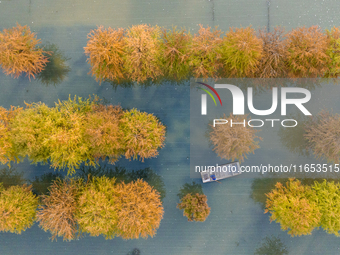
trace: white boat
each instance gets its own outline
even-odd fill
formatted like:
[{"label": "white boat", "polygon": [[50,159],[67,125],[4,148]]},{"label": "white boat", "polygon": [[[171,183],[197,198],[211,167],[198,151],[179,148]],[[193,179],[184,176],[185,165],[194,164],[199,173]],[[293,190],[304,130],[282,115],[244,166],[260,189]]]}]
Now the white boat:
[{"label": "white boat", "polygon": [[207,171],[200,171],[203,183],[212,182],[231,177],[241,174],[240,166],[239,162],[231,162],[233,163],[229,163],[221,165],[216,166],[208,167]]}]

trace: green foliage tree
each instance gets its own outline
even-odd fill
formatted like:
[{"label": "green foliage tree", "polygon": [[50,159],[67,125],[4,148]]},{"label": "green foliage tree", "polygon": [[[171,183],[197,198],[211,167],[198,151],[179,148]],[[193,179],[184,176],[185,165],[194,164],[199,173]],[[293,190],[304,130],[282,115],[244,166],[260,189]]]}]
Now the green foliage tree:
[{"label": "green foliage tree", "polygon": [[79,193],[83,187],[83,183],[82,180],[70,179],[56,179],[53,183],[49,189],[49,195],[42,195],[42,205],[39,206],[39,210],[37,214],[37,219],[39,222],[39,226],[45,231],[49,231],[52,235],[51,239],[53,240],[57,238],[57,236],[63,237],[63,241],[70,241],[76,238],[78,229],[77,222],[75,218],[75,214],[77,209],[77,198]]},{"label": "green foliage tree", "polygon": [[273,190],[267,194],[266,208],[265,213],[271,213],[270,220],[280,223],[282,230],[289,230],[288,233],[292,236],[308,235],[312,232],[314,228],[318,227],[321,219],[321,213],[315,199],[316,195],[314,190],[307,186],[302,185],[300,181],[292,179],[289,179],[285,186],[278,182]]},{"label": "green foliage tree", "polygon": [[271,192],[274,189],[277,182],[284,183],[288,181],[288,179],[286,178],[257,178],[252,181],[252,183],[251,188],[252,192],[250,196],[254,201],[254,202],[259,203],[262,208],[265,209],[267,199],[267,195],[266,194]]},{"label": "green foliage tree", "polygon": [[143,162],[145,158],[156,157],[158,154],[158,149],[164,147],[165,135],[165,126],[153,115],[145,112],[141,112],[135,109],[129,111],[125,111],[120,121],[120,128],[123,132],[122,141],[125,147],[125,156],[127,159],[132,157],[134,159],[140,158]]},{"label": "green foliage tree", "polygon": [[221,47],[221,56],[224,67],[224,70],[227,75],[233,77],[253,77],[259,65],[259,63],[263,55],[263,44],[262,40],[257,37],[254,29],[250,27],[244,28],[230,28],[223,40]]},{"label": "green foliage tree", "polygon": [[79,199],[79,203],[76,215],[77,222],[79,223],[80,230],[93,236],[103,235],[106,239],[110,239],[119,236],[125,239],[130,239],[142,237],[154,236],[162,218],[164,212],[160,198],[160,194],[143,180],[139,179],[126,184],[124,182],[116,183],[116,178],[100,177],[93,177],[87,184]]},{"label": "green foliage tree", "polygon": [[320,225],[327,233],[337,235],[335,236],[340,236],[339,232],[340,230],[340,221],[339,217],[340,211],[340,183],[329,182],[325,180],[322,182],[316,182],[312,185],[312,189],[316,191],[316,197],[315,199],[322,216],[321,215]]},{"label": "green foliage tree", "polygon": [[33,225],[36,217],[36,211],[38,204],[38,198],[33,194],[31,190],[31,186],[22,185],[12,186],[6,189],[5,189],[1,182],[0,187],[0,231],[16,233],[17,234],[22,234],[20,233]]},{"label": "green foliage tree", "polygon": [[95,166],[99,159],[104,159],[108,158],[110,163],[115,163],[124,153],[126,158],[142,159],[158,156],[158,149],[164,147],[165,135],[165,127],[154,115],[134,109],[125,111],[119,106],[105,106],[98,102],[98,98],[84,100],[79,97],[56,103],[55,107],[49,107],[43,103],[36,103],[28,104],[25,110],[12,107],[10,111],[0,107],[0,144],[0,163],[8,163],[16,159],[20,161],[26,156],[35,163],[50,163],[53,168],[58,169],[68,168],[68,174],[73,174],[80,164]]}]

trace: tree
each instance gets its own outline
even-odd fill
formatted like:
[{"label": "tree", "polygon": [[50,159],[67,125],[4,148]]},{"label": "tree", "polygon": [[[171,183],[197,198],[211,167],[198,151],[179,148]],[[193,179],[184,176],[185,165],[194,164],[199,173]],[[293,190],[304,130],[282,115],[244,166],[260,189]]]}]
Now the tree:
[{"label": "tree", "polygon": [[108,157],[110,163],[114,163],[124,154],[125,150],[124,143],[120,142],[124,134],[119,125],[122,117],[124,113],[120,106],[114,106],[110,105],[106,106],[99,104],[98,105],[94,105],[91,111],[87,113],[84,119],[85,121],[85,130],[84,137],[90,144],[90,153],[97,159],[104,159]]},{"label": "tree", "polygon": [[[253,128],[249,127],[245,127],[241,125],[236,125],[232,127],[225,125],[217,125],[214,127],[210,125],[212,130],[209,134],[211,142],[213,146],[213,151],[215,151],[219,157],[233,160],[238,159],[241,163],[246,158],[246,154],[253,153],[255,149],[259,148],[258,141],[255,141],[256,137],[261,140],[263,139],[254,134],[258,131]],[[242,122],[248,116],[233,116],[231,113],[229,117],[233,122]],[[222,118],[227,119],[226,114]]]},{"label": "tree", "polygon": [[255,30],[249,26],[245,28],[230,28],[229,33],[228,31],[223,39],[221,47],[221,56],[224,67],[224,70],[227,75],[233,77],[252,77],[257,70],[260,60],[263,55],[263,44],[262,40],[256,37]]},{"label": "tree", "polygon": [[158,76],[162,75],[161,64],[160,46],[161,42],[161,29],[157,26],[153,27],[145,24],[135,25],[128,29],[124,38],[125,45],[124,66],[124,70],[127,74],[127,79],[135,81],[139,83],[144,82],[148,79],[155,80]]},{"label": "tree", "polygon": [[328,44],[327,36],[321,32],[321,29],[317,26],[313,26],[308,28],[304,27],[300,27],[293,30],[287,35],[287,61],[288,75],[294,78],[315,77],[319,77],[324,75],[328,68],[327,69],[330,59],[328,54],[327,56]]},{"label": "tree", "polygon": [[340,131],[339,127],[340,123],[340,114],[331,114],[326,111],[322,111],[310,121],[309,125],[306,125],[305,130],[305,137],[308,143],[309,147],[318,158],[326,159],[328,161],[334,163],[339,163],[340,153],[340,141],[339,139],[340,135]]},{"label": "tree", "polygon": [[170,30],[162,29],[163,38],[163,42],[160,46],[161,55],[163,64],[162,64],[164,76],[169,79],[178,81],[189,78],[190,69],[189,62],[189,55],[190,45],[192,38],[189,33],[187,34],[185,29],[177,30],[175,26]]},{"label": "tree", "polygon": [[285,64],[287,53],[286,41],[284,39],[284,29],[280,27],[275,27],[273,32],[269,32],[263,29],[259,31],[259,37],[263,43],[263,54],[261,59],[257,70],[257,74],[259,78],[272,78],[285,77],[287,72]]},{"label": "tree", "polygon": [[78,207],[75,216],[81,232],[88,233],[92,236],[96,236],[103,235],[107,240],[117,236],[118,230],[117,224],[119,220],[118,213],[118,199],[115,186],[115,178],[108,178],[104,176],[102,177],[93,177],[93,179],[87,183],[85,189],[79,197]]},{"label": "tree", "polygon": [[0,31],[0,64],[4,71],[6,75],[13,75],[15,79],[20,76],[23,72],[30,78],[31,77],[35,78],[35,75],[41,72],[44,68],[48,60],[45,55],[47,52],[42,49],[37,47],[40,42],[40,40],[36,38],[35,33],[31,33],[29,26],[22,26],[17,23],[17,26],[10,29],[4,29],[2,33]]},{"label": "tree", "polygon": [[120,236],[124,239],[135,239],[141,237],[145,238],[152,237],[156,234],[156,230],[159,228],[160,222],[163,217],[164,212],[159,192],[154,189],[146,182],[141,179],[126,184],[123,182],[116,186],[117,208],[118,223],[117,224],[117,230]]},{"label": "tree", "polygon": [[138,179],[142,179],[146,182],[154,189],[160,194],[161,201],[166,195],[165,185],[163,180],[161,176],[156,173],[151,168],[147,168],[136,170],[128,171],[123,167],[117,167],[119,166],[112,167],[108,167],[105,165],[100,165],[97,167],[84,167],[83,165],[78,173],[78,176],[86,181],[92,176],[100,177],[105,176],[109,178],[115,178],[117,183],[123,182],[127,184],[133,181],[137,181]]},{"label": "tree", "polygon": [[120,121],[120,128],[124,134],[122,137],[122,142],[125,147],[125,156],[127,159],[132,157],[134,159],[138,158],[143,161],[146,158],[156,157],[158,154],[158,149],[164,147],[165,135],[165,127],[153,114],[149,114],[145,112],[141,112],[136,109],[133,109],[129,111],[125,111]]},{"label": "tree", "polygon": [[179,204],[177,204],[177,208],[178,208],[183,211],[183,215],[187,217],[189,222],[190,221],[197,221],[204,222],[209,215],[210,213],[210,207],[208,207],[206,195],[197,193],[195,194],[189,193],[182,197]]},{"label": "tree", "polygon": [[334,181],[330,182],[325,180],[322,182],[314,182],[314,185],[312,185],[312,189],[316,192],[316,202],[321,213],[322,214],[320,222],[320,225],[327,233],[337,235],[335,236],[340,236],[339,232],[340,230],[340,220],[338,216],[340,213],[340,183],[334,183]]},{"label": "tree", "polygon": [[21,157],[27,157],[35,163],[41,162],[44,163],[50,162],[55,169],[68,167],[68,174],[74,173],[75,169],[83,162],[93,165],[95,164],[93,156],[89,153],[90,149],[89,143],[84,139],[85,123],[83,120],[87,112],[91,111],[96,99],[94,100],[83,100],[79,97],[75,97],[72,101],[71,97],[66,101],[56,103],[55,107],[51,108],[42,103],[35,103],[28,105],[26,109],[17,114],[11,123],[11,140],[13,144],[14,151]]},{"label": "tree", "polygon": [[181,199],[185,196],[190,193],[193,194],[198,194],[202,195],[204,194],[203,192],[202,185],[197,183],[193,181],[192,183],[185,183],[182,188],[181,188],[179,193],[176,195]]},{"label": "tree", "polygon": [[33,225],[36,217],[36,211],[38,204],[38,198],[33,194],[31,190],[31,186],[24,185],[20,186],[12,186],[6,189],[3,186],[0,182],[0,231],[16,233],[17,234],[22,234],[20,233]]},{"label": "tree", "polygon": [[105,30],[103,26],[99,26],[96,30],[92,30],[88,35],[88,41],[86,47],[84,47],[85,53],[88,57],[87,62],[91,65],[91,69],[90,73],[95,77],[97,81],[101,82],[107,80],[121,82],[119,81],[125,79],[123,68],[124,64],[123,57],[125,55],[125,51],[126,43],[124,37],[125,30],[121,28],[115,29],[109,28]]},{"label": "tree", "polygon": [[18,113],[23,109],[19,107],[13,107],[12,105],[10,110],[8,110],[2,107],[0,107],[0,161],[2,164],[6,164],[6,163],[10,164],[10,162],[15,160],[17,155],[17,154],[14,148],[13,149],[13,144],[11,138],[11,131],[10,124]]},{"label": "tree", "polygon": [[75,218],[75,214],[77,209],[77,197],[83,186],[82,180],[68,179],[61,180],[62,179],[57,178],[49,188],[49,195],[42,195],[42,205],[38,207],[40,210],[37,214],[37,218],[39,222],[39,226],[45,231],[50,231],[52,235],[51,239],[53,240],[57,238],[57,236],[63,237],[63,241],[70,241],[76,238],[78,229],[77,223]]},{"label": "tree", "polygon": [[219,70],[222,66],[220,60],[221,58],[220,49],[222,41],[221,36],[221,30],[213,29],[212,32],[210,27],[205,28],[200,24],[200,28],[197,34],[193,36],[191,45],[190,46],[190,56],[189,63],[192,68],[193,76],[196,78],[203,78],[205,79],[210,78],[214,78],[218,77]]},{"label": "tree", "polygon": [[327,55],[329,56],[330,60],[329,64],[328,69],[325,74],[325,77],[338,77],[340,73],[340,30],[338,27],[334,27],[330,30],[326,30],[327,38],[329,42],[328,44]]},{"label": "tree", "polygon": [[271,213],[270,220],[280,223],[282,230],[289,230],[288,233],[292,236],[310,235],[315,227],[318,227],[321,219],[321,213],[315,199],[316,195],[314,190],[307,186],[302,185],[301,182],[293,178],[286,182],[286,187],[279,182],[278,182],[273,190],[267,194],[266,208],[265,213]]}]

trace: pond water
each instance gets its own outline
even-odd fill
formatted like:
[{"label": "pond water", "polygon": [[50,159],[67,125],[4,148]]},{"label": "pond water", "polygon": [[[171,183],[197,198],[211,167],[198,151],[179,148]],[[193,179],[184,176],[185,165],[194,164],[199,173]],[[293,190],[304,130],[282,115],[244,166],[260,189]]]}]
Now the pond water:
[{"label": "pond water", "polygon": [[[165,83],[159,86],[124,88],[118,86],[115,90],[110,83],[99,84],[88,74],[90,66],[86,62],[83,48],[87,42],[87,34],[100,25],[116,28],[145,23],[153,25],[185,27],[193,33],[197,32],[198,24],[217,26],[223,31],[227,31],[229,27],[252,26],[257,29],[269,25],[270,29],[277,25],[282,25],[288,30],[300,26],[320,25],[323,29],[340,25],[337,1],[327,0],[323,1],[263,0],[259,1],[243,0],[237,1],[205,0],[171,1],[161,0],[157,1],[63,0],[56,1],[32,0],[0,0],[0,30],[13,27],[17,22],[22,25],[29,25],[43,44],[53,43],[67,59],[66,63],[71,69],[62,83],[53,86],[44,84],[38,79],[29,81],[26,77],[14,79],[0,72],[0,106],[7,107],[41,101],[52,107],[58,99],[65,100],[75,95],[85,97],[95,94],[109,103],[119,104],[124,108],[135,108],[157,115],[167,127],[166,146],[161,150],[158,157],[141,162],[122,159],[115,164],[131,170],[149,167],[164,179],[166,194],[164,201],[164,217],[155,237],[151,238],[125,241],[119,238],[106,240],[102,237],[86,237],[70,242],[53,242],[49,240],[50,235],[39,228],[37,224],[20,235],[0,232],[0,255],[21,254],[47,254],[56,255],[81,254],[86,255],[127,254],[135,248],[139,249],[142,255],[153,254],[252,254],[262,243],[266,237],[278,237],[291,254],[340,254],[339,239],[320,230],[315,230],[312,235],[292,238],[280,229],[279,224],[269,222],[269,215],[263,213],[262,207],[251,198],[254,176],[235,177],[222,182],[205,184],[203,188],[212,212],[204,223],[189,222],[176,207],[178,200],[177,194],[182,185],[195,179],[190,179],[190,86],[189,81],[180,86],[169,83]],[[261,131],[269,140],[259,143],[262,149],[249,157],[247,164],[270,161],[278,164],[293,157],[300,159],[280,144],[277,133]],[[24,172],[24,177],[28,179],[53,171],[48,166],[31,165],[27,161],[13,166],[16,170]],[[336,94],[333,93],[332,101],[336,113]]]}]

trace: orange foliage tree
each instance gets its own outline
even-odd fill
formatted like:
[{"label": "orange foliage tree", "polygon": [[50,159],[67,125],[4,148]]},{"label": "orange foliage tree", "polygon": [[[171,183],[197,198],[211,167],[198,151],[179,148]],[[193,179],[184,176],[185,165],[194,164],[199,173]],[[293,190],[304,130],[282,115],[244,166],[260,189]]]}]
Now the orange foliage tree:
[{"label": "orange foliage tree", "polygon": [[161,52],[163,73],[167,79],[179,81],[188,78],[190,73],[189,58],[189,54],[190,44],[192,39],[190,33],[187,34],[185,29],[178,30],[174,27],[170,30],[163,29],[163,42],[161,45]]},{"label": "orange foliage tree", "polygon": [[6,75],[13,75],[15,79],[20,76],[24,72],[29,78],[34,77],[43,70],[47,63],[49,59],[44,54],[48,53],[37,47],[40,42],[40,40],[36,38],[35,33],[31,33],[29,26],[22,26],[18,24],[11,29],[4,29],[3,32],[0,32],[0,64],[4,71]]},{"label": "orange foliage tree", "polygon": [[118,217],[117,230],[120,236],[124,239],[133,239],[141,237],[146,238],[149,236],[153,237],[156,233],[156,231],[159,227],[164,212],[159,192],[154,189],[146,182],[140,179],[126,184],[123,182],[116,186],[117,206],[117,215]]},{"label": "orange foliage tree", "polygon": [[75,216],[76,211],[77,207],[77,197],[82,187],[82,180],[68,179],[62,180],[58,178],[52,184],[49,189],[49,195],[42,195],[42,205],[40,205],[40,209],[37,214],[37,219],[39,222],[39,226],[45,231],[50,231],[52,235],[52,240],[56,239],[57,236],[63,237],[63,241],[71,241],[77,237],[78,225]]},{"label": "orange foliage tree", "polygon": [[268,32],[265,30],[259,30],[259,36],[263,43],[263,54],[258,68],[257,75],[261,78],[273,78],[284,77],[287,72],[285,62],[287,56],[287,52],[286,43],[284,36],[284,29],[280,27],[276,27],[273,32]]},{"label": "orange foliage tree", "polygon": [[330,60],[329,55],[327,55],[328,46],[328,42],[327,37],[321,30],[318,26],[313,26],[308,28],[304,27],[297,28],[291,31],[287,36],[287,50],[288,52],[286,62],[287,60],[288,75],[293,78],[316,77],[322,76],[326,73],[328,64]]},{"label": "orange foliage tree", "polygon": [[119,106],[111,106],[113,105],[106,106],[99,104],[93,105],[93,109],[86,114],[85,121],[85,139],[90,143],[90,147],[91,153],[97,160],[101,158],[102,159],[109,158],[109,162],[113,163],[118,160],[121,155],[124,154],[124,146],[121,141],[123,134],[122,130],[120,130],[119,125],[120,120],[123,115],[123,109]]},{"label": "orange foliage tree", "polygon": [[[255,149],[259,148],[258,141],[255,141],[256,138],[262,140],[262,138],[255,135],[258,131],[253,128],[248,126],[246,127],[239,125],[231,127],[227,125],[216,125],[215,127],[211,126],[212,131],[209,134],[211,142],[213,146],[213,151],[215,151],[219,157],[233,160],[238,159],[241,163],[245,159],[247,154],[254,153]],[[234,116],[230,113],[229,119],[232,119],[232,123],[242,122],[244,118],[243,116]],[[222,119],[227,119],[225,114]]]},{"label": "orange foliage tree", "polygon": [[144,24],[133,26],[127,30],[126,35],[124,38],[125,44],[124,66],[128,79],[139,82],[144,82],[148,79],[154,80],[163,73],[160,66],[161,62],[160,54],[161,32],[160,28],[158,26],[154,26],[154,27]]},{"label": "orange foliage tree", "polygon": [[90,63],[91,67],[90,73],[95,76],[97,81],[101,82],[106,80],[117,81],[124,79],[123,62],[123,56],[126,45],[124,38],[124,29],[121,28],[117,29],[113,29],[111,28],[105,29],[101,26],[94,30],[93,29],[90,33],[89,32],[87,46],[83,48],[85,49],[85,54],[89,57],[87,61]]},{"label": "orange foliage tree", "polygon": [[313,118],[313,120],[309,124],[305,126],[305,133],[304,135],[307,140],[309,147],[317,157],[325,159],[330,162],[335,163],[340,163],[340,128],[339,130],[340,122],[340,114],[335,114],[333,115],[325,111],[323,111]]}]

